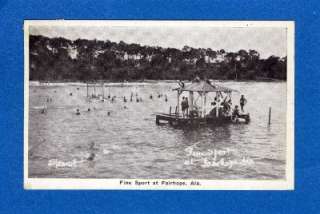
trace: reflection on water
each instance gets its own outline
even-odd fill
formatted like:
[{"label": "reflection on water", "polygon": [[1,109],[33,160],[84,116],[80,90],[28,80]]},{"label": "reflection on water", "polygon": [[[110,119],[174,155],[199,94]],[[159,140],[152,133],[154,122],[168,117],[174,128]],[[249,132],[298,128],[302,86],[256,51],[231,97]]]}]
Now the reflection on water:
[{"label": "reflection on water", "polygon": [[[154,112],[169,112],[169,106],[176,107],[176,93],[171,91],[177,85],[172,83],[138,84],[132,84],[122,87],[115,84],[104,89],[105,96],[118,96],[113,103],[96,101],[89,103],[86,99],[86,86],[79,84],[68,84],[56,86],[30,86],[29,135],[29,177],[106,178],[187,178],[210,179],[285,179],[286,123],[286,83],[221,82],[220,85],[230,87],[238,90],[248,98],[246,109],[250,113],[252,121],[248,124],[234,124],[228,125],[191,128],[176,128],[166,125],[156,126]],[[231,167],[224,166],[202,167],[203,158],[195,164],[186,164],[190,158],[187,151],[190,146],[197,152],[228,151],[230,153],[218,156],[226,161],[238,161],[244,158],[252,160],[255,164],[236,164]],[[272,126],[268,127],[268,107],[272,106]],[[236,92],[233,97],[233,103],[237,104],[241,94]],[[46,104],[47,112],[41,115],[40,110]],[[80,115],[76,115],[76,109],[80,110]],[[130,102],[131,93],[135,95]],[[122,97],[126,96],[126,103]],[[168,97],[167,103],[164,95]],[[159,99],[158,94],[163,94]],[[154,99],[149,99],[152,94]],[[90,146],[94,141],[94,147]],[[52,99],[47,102],[48,97]]]}]

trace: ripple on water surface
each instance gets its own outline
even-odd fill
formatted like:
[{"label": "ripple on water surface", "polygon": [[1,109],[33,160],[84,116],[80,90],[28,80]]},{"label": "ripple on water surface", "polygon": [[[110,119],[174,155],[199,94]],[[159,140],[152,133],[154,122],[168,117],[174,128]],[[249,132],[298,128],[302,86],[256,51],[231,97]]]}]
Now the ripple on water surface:
[{"label": "ripple on water surface", "polygon": [[[29,177],[101,178],[187,178],[210,179],[285,179],[286,123],[286,83],[272,83],[220,82],[220,84],[238,90],[247,97],[248,103],[245,108],[250,114],[253,120],[247,125],[230,125],[218,127],[202,127],[194,129],[187,128],[179,129],[168,126],[156,126],[154,112],[168,112],[171,105],[173,110],[176,105],[176,94],[171,90],[177,85],[172,83],[150,84],[132,84],[127,87],[114,86],[105,88],[105,93],[117,97],[113,103],[96,101],[88,103],[86,97],[86,87],[69,84],[43,87],[30,86],[29,137]],[[226,162],[235,161],[240,161],[245,157],[253,160],[253,164],[238,164],[222,166],[204,166],[204,161],[218,161],[222,159]],[[49,160],[56,159],[64,163],[75,161],[76,164],[71,167],[60,167],[48,166]],[[271,127],[267,127],[268,107],[272,105],[272,122]],[[129,102],[132,93],[143,100],[142,102]],[[207,154],[203,157],[195,157],[190,154],[190,147],[195,152]],[[240,94],[233,95],[233,104],[238,102]],[[96,154],[92,161],[85,161],[92,152]],[[46,114],[40,114],[40,110],[45,104],[47,108]],[[158,94],[168,95],[167,103],[164,96],[158,98]],[[52,98],[52,102],[46,103],[46,97]],[[93,141],[95,150],[91,151],[90,145]],[[76,115],[76,109],[80,110],[80,115]],[[123,96],[127,98],[127,102],[123,102]],[[149,98],[152,93],[153,99]],[[191,158],[194,163],[190,164]],[[213,153],[208,155],[208,151]]]}]

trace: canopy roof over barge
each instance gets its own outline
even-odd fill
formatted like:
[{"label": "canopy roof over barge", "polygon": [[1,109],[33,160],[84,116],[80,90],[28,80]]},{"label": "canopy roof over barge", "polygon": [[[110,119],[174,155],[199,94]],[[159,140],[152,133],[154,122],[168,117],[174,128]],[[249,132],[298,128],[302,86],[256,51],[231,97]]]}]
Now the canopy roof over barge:
[{"label": "canopy roof over barge", "polygon": [[237,92],[237,90],[213,84],[208,81],[201,80],[201,81],[194,82],[188,85],[174,89],[175,90],[183,91],[196,92],[223,92],[228,93],[233,92]]}]

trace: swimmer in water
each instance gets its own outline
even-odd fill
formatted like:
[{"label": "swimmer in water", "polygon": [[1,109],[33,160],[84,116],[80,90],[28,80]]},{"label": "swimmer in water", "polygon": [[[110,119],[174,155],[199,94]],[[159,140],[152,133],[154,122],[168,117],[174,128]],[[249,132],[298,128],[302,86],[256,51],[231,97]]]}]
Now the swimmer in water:
[{"label": "swimmer in water", "polygon": [[80,115],[80,112],[78,108],[76,111],[76,115]]},{"label": "swimmer in water", "polygon": [[95,153],[90,153],[89,157],[86,159],[89,161],[93,161],[95,157]]},{"label": "swimmer in water", "polygon": [[95,143],[93,142],[91,142],[89,147],[90,153],[89,157],[86,159],[89,161],[93,161],[95,157],[96,156],[94,151],[96,151],[99,149],[95,147]]},{"label": "swimmer in water", "polygon": [[42,109],[40,111],[41,114],[46,114],[47,112],[47,106],[45,104]]},{"label": "swimmer in water", "polygon": [[91,150],[97,149],[95,147],[95,142],[91,142],[89,148]]}]

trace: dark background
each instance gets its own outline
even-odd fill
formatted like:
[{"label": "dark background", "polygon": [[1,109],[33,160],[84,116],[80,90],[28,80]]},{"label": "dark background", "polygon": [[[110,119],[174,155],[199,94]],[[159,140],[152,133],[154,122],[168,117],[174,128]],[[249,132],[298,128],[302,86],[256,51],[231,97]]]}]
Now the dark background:
[{"label": "dark background", "polygon": [[[319,150],[320,146],[319,137],[319,85],[320,73],[319,62],[320,42],[319,17],[320,13],[318,1],[276,0],[263,1],[253,0],[178,1],[174,0],[148,1],[131,1],[123,0],[105,1],[101,0],[97,1],[12,1],[0,0],[0,73],[1,77],[0,104],[0,149],[1,153],[0,166],[0,213],[136,213],[290,213],[319,213],[319,183],[320,167]],[[296,36],[295,99],[295,191],[290,191],[24,191],[23,186],[23,86],[24,75],[23,64],[23,19],[162,19],[233,20],[296,20]]]},{"label": "dark background", "polygon": [[[148,46],[132,43],[127,43],[122,41],[118,43],[110,41],[79,39],[74,41],[60,37],[50,38],[40,35],[29,35],[29,62],[30,66],[29,80],[52,81],[89,81],[96,80],[122,81],[157,80],[192,80],[198,77],[204,79],[243,80],[262,80],[267,81],[282,80],[286,80],[287,68],[287,57],[281,57],[273,55],[268,56],[264,59],[260,57],[260,53],[254,49],[248,50],[241,49],[237,51],[228,52],[223,49],[217,50],[213,50],[210,48],[198,48],[190,47],[185,45],[182,49]],[[77,57],[73,59],[69,54],[67,47],[72,47],[78,51]],[[222,62],[209,62],[208,58],[216,59],[224,55]],[[96,55],[98,51],[103,51],[103,53]],[[125,52],[129,54],[130,58],[125,56]],[[47,49],[48,44],[52,49]]]}]

